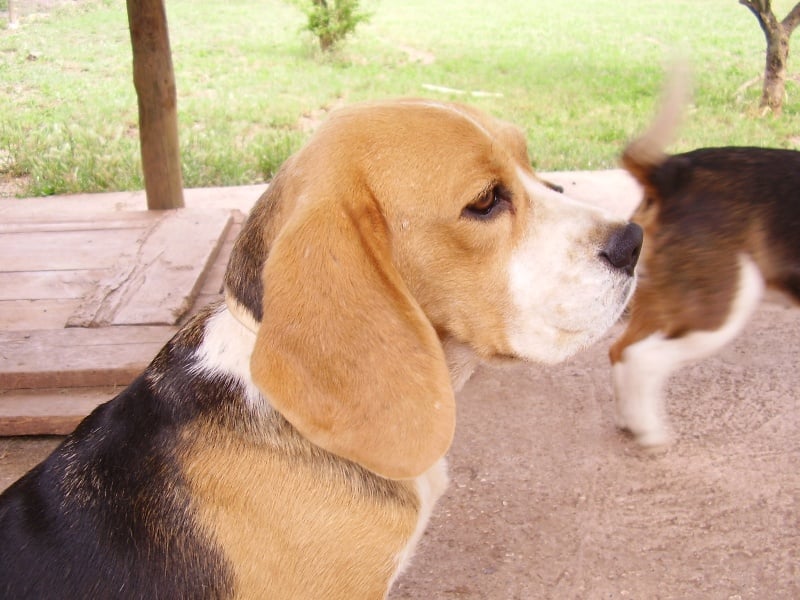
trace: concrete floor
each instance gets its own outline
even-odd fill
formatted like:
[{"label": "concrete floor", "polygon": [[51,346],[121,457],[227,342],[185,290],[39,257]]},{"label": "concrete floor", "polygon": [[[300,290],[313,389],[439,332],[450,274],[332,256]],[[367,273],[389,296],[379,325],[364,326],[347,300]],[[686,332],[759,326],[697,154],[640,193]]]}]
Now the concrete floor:
[{"label": "concrete floor", "polygon": [[[412,565],[394,586],[390,599],[589,599],[612,598],[653,599],[800,599],[800,387],[800,311],[773,296],[764,303],[743,334],[719,355],[681,370],[669,384],[669,411],[677,437],[675,445],[660,454],[643,451],[613,427],[610,379],[606,353],[611,340],[622,331],[618,324],[601,342],[560,366],[481,367],[459,397],[456,439],[449,454],[451,485],[435,512]],[[0,438],[0,489],[48,454],[59,438]]]}]

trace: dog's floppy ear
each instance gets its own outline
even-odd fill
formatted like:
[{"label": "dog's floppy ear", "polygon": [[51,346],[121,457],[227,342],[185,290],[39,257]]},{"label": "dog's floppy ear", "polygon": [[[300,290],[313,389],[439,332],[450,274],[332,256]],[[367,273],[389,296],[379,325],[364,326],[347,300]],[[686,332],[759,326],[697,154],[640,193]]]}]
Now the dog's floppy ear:
[{"label": "dog's floppy ear", "polygon": [[278,411],[310,441],[333,453],[353,461],[382,476],[395,479],[412,478],[422,473],[446,453],[452,440],[455,421],[455,400],[443,352],[435,331],[392,263],[388,225],[371,197],[359,198],[357,192],[347,199],[311,200],[297,207],[275,240],[263,269],[263,315],[250,365],[254,380]]}]

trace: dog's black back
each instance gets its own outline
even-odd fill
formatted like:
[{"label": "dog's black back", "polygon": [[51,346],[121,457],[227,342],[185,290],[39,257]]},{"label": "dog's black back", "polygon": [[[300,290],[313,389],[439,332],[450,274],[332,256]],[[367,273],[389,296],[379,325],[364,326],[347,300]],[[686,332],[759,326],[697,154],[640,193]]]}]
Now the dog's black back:
[{"label": "dog's black back", "polygon": [[767,282],[789,293],[800,302],[800,151],[751,147],[724,147],[700,149],[667,157],[663,162],[651,168],[644,178],[645,200],[640,210],[657,209],[658,230],[675,232],[675,244],[692,244],[691,252],[685,252],[686,256],[702,255],[705,243],[717,246],[729,241],[733,250],[747,249],[758,263]]},{"label": "dog's black back", "polygon": [[214,386],[205,386],[202,379],[182,370],[183,355],[192,351],[178,335],[162,351],[146,371],[115,399],[99,407],[44,461],[0,495],[0,599],[97,598],[220,598],[231,586],[229,575],[213,548],[196,527],[186,488],[177,461],[177,430],[200,413],[203,403],[215,400],[204,396]]}]

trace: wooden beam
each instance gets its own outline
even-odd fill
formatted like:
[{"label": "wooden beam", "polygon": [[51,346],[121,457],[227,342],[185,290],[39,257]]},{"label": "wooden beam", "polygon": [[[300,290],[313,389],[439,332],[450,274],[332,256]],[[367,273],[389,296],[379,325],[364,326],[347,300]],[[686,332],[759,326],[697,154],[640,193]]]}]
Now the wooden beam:
[{"label": "wooden beam", "polygon": [[120,386],[103,387],[42,389],[0,390],[0,436],[41,435],[65,435],[71,432],[84,417],[101,404],[111,399],[124,388]]},{"label": "wooden beam", "polygon": [[143,171],[148,209],[180,208],[184,206],[177,119],[177,98],[165,10],[163,0],[126,0],[133,54],[133,77],[138,99],[140,139]]},{"label": "wooden beam", "polygon": [[150,326],[128,327],[122,326],[99,329],[81,328],[69,328],[53,330],[13,331],[0,331],[0,389],[5,390],[106,386],[126,386],[147,366],[162,347],[177,331],[177,327],[167,326]]}]

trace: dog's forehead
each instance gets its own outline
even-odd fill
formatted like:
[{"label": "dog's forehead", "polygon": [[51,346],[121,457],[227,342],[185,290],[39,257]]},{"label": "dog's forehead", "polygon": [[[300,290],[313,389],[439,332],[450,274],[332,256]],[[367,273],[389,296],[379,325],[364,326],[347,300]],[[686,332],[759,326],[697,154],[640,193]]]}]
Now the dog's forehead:
[{"label": "dog's forehead", "polygon": [[493,137],[496,121],[491,117],[467,106],[453,103],[438,102],[431,100],[409,100],[399,103],[401,108],[409,108],[419,110],[420,112],[429,114],[435,118],[439,118],[444,119],[448,117],[456,119],[455,121],[463,120],[468,123],[489,138]]},{"label": "dog's forehead", "polygon": [[379,196],[389,194],[413,200],[408,194],[420,194],[419,201],[428,202],[434,193],[441,202],[445,197],[460,201],[470,194],[478,194],[493,182],[514,180],[517,166],[530,167],[524,136],[518,128],[466,105],[419,99],[397,100],[355,105],[336,111],[318,132],[316,148],[326,164],[341,176],[357,177]]},{"label": "dog's forehead", "polygon": [[356,104],[336,111],[320,130],[321,135],[339,140],[343,138],[353,147],[358,147],[358,141],[368,144],[373,151],[380,146],[388,146],[403,152],[416,149],[421,152],[447,149],[451,152],[469,149],[487,151],[501,148],[518,159],[527,160],[526,140],[520,129],[508,123],[467,105],[414,98],[388,101]]}]

